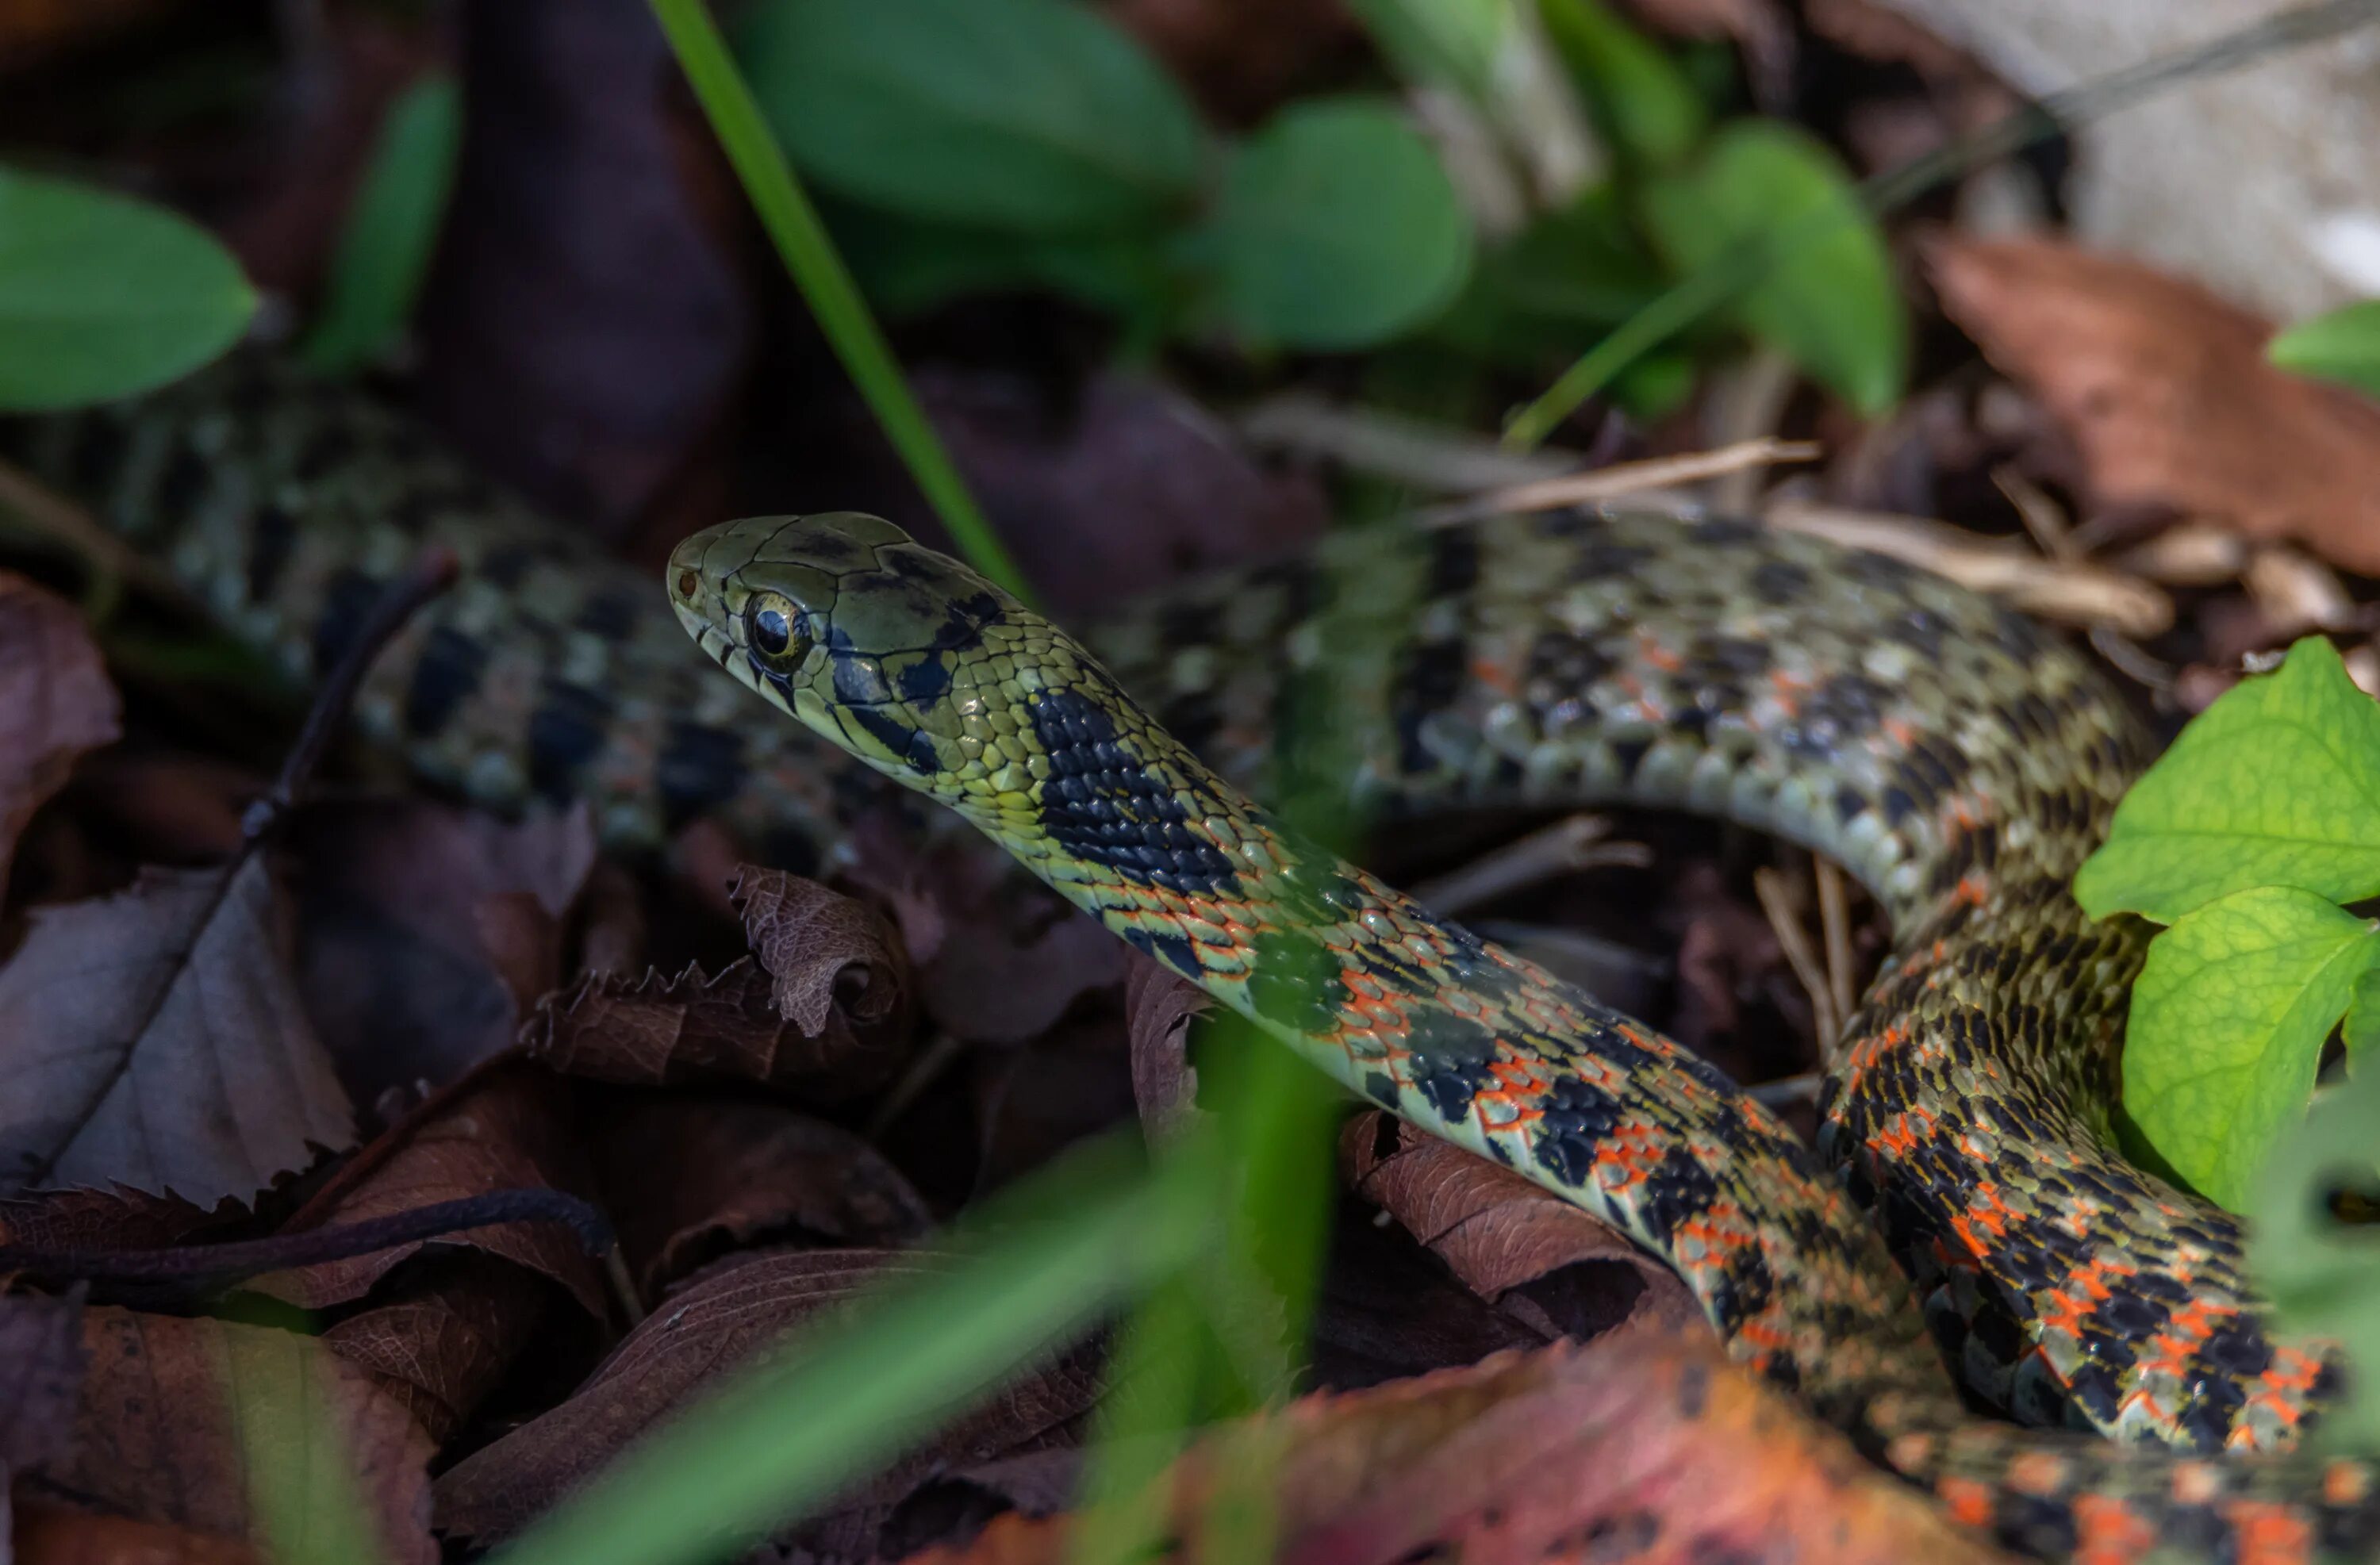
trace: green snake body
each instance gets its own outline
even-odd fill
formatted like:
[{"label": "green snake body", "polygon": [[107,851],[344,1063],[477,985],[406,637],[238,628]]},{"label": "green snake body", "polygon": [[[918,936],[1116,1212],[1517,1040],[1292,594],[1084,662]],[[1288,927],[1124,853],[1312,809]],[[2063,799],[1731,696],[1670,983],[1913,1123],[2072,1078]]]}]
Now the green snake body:
[{"label": "green snake body", "polygon": [[[433,776],[494,802],[585,796],[615,841],[652,841],[683,818],[717,813],[798,863],[832,850],[880,772],[952,807],[1128,940],[1212,991],[1375,1103],[1509,1165],[1607,1219],[1679,1270],[1736,1353],[1974,1524],[2031,1553],[2083,1559],[2365,1559],[2380,1550],[2380,1496],[2368,1465],[2290,1450],[2336,1374],[2323,1357],[2270,1341],[2242,1278],[2237,1224],[2107,1151],[2114,1049],[2139,938],[2082,918],[2067,885],[2149,747],[2086,665],[2018,615],[1904,565],[1737,523],[1567,513],[1347,536],[1304,561],[1190,588],[1075,641],[882,521],[845,516],[728,524],[681,547],[663,593],[547,527],[360,399],[296,392],[277,370],[248,360],[144,402],[20,431],[19,449],[171,567],[233,625],[304,672],[334,654],[374,589],[428,540],[465,552],[467,586],[416,625],[373,675],[362,715]],[[1840,1049],[1816,1159],[1721,1074],[1661,1037],[1295,838],[1222,778],[1264,782],[1284,689],[1327,671],[1363,801],[1387,810],[1631,801],[1703,810],[1773,830],[1840,858],[1888,910],[1896,944]],[[669,608],[716,661],[836,747],[774,722],[689,653]],[[1984,1402],[2046,1429],[1975,1416],[1960,1389]]]}]

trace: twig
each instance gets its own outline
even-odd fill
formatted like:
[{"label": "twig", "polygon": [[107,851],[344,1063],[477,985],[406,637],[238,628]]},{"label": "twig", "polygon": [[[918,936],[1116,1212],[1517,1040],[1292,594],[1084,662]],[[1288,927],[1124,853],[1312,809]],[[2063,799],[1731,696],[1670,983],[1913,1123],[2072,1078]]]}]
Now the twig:
[{"label": "twig", "polygon": [[2034,614],[2070,624],[2111,625],[2133,636],[2155,636],[2171,625],[2174,612],[2169,597],[2150,583],[2093,564],[2046,561],[2000,540],[1924,518],[1829,506],[1799,500],[1779,500],[1766,507],[1764,517],[1770,525],[1901,559],[1983,592],[2002,596]]},{"label": "twig", "polygon": [[[1814,853],[1813,862],[1825,949],[1827,971],[1837,1016],[1846,1027],[1856,1008],[1848,899],[1842,873],[1831,859]],[[1831,1037],[1821,1039],[1821,1058],[1830,1062],[1840,1038]]]},{"label": "twig", "polygon": [[1237,423],[1244,436],[1257,445],[1323,458],[1436,492],[1467,495],[1492,489],[1546,480],[1573,472],[1581,463],[1574,454],[1511,454],[1490,439],[1455,428],[1375,409],[1335,405],[1308,393],[1291,392],[1268,398],[1243,412]]},{"label": "twig", "polygon": [[278,827],[310,780],[334,735],[346,719],[359,684],[392,638],[424,605],[451,588],[459,576],[459,561],[452,550],[440,546],[431,548],[381,594],[318,691],[302,727],[272,786],[249,806],[243,818],[243,832],[250,844],[260,842]]},{"label": "twig", "polygon": [[1825,1079],[1819,1072],[1799,1074],[1754,1086],[1746,1089],[1748,1096],[1770,1110],[1777,1110],[1806,1103],[1815,1103]]},{"label": "twig", "polygon": [[1618,865],[1643,867],[1652,863],[1651,850],[1640,843],[1603,842],[1610,823],[1600,816],[1573,815],[1484,855],[1448,874],[1413,888],[1412,896],[1426,905],[1452,916],[1509,892],[1567,873],[1597,866]]},{"label": "twig", "polygon": [[1762,907],[1786,957],[1811,1002],[1822,1056],[1830,1052],[1841,1028],[1827,974],[1811,947],[1783,875],[1766,866],[1755,871],[1755,889]]},{"label": "twig", "polygon": [[1540,511],[1604,501],[1715,478],[1731,472],[1775,463],[1816,460],[1824,449],[1814,443],[1763,437],[1706,452],[1610,465],[1595,470],[1513,486],[1420,513],[1419,519],[1427,525],[1444,525],[1498,513]]}]

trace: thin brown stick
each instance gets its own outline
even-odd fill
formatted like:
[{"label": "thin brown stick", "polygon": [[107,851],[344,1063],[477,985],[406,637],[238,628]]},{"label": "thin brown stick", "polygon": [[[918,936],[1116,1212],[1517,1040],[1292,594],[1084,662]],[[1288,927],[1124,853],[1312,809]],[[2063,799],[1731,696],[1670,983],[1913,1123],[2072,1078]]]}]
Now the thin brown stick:
[{"label": "thin brown stick", "polygon": [[1755,872],[1755,888],[1764,912],[1795,976],[1808,997],[1822,1053],[1832,1049],[1832,1041],[1840,1036],[1840,1022],[1827,975],[1811,946],[1785,877],[1767,866]]}]

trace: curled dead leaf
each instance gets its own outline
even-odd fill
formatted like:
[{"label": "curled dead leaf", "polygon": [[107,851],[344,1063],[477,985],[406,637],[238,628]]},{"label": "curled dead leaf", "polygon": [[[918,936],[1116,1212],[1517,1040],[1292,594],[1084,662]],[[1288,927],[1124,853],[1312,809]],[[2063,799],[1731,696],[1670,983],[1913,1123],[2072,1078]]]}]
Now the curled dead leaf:
[{"label": "curled dead leaf", "polygon": [[778,1104],[721,1098],[638,1094],[623,1096],[593,1138],[623,1248],[643,1296],[649,1298],[724,1250],[767,1240],[847,1245],[897,1245],[916,1240],[930,1226],[930,1213],[907,1179],[868,1142],[849,1131]]},{"label": "curled dead leaf", "polygon": [[806,879],[747,865],[729,892],[755,954],[776,980],[771,994],[778,1010],[808,1036],[822,1035],[839,1009],[855,1025],[889,1025],[888,1030],[905,1031],[909,965],[893,929],[868,905]]},{"label": "curled dead leaf", "polygon": [[693,964],[673,978],[652,970],[640,978],[596,973],[572,991],[549,998],[523,1029],[522,1039],[530,1056],[561,1074],[629,1085],[676,1085],[722,1081],[755,1082],[824,1096],[854,1096],[880,1085],[900,1063],[898,1045],[856,1032],[835,1012],[821,1033],[809,1035],[775,1009],[776,977],[748,956],[710,977]]},{"label": "curled dead leaf", "polygon": [[2254,537],[2295,539],[2343,568],[2380,575],[2380,407],[2348,392],[2289,375],[2263,358],[2271,325],[2197,285],[2126,259],[2046,239],[1986,240],[1952,237],[1929,247],[1930,269],[1944,309],[2005,372],[2032,388],[2079,444],[2095,500],[2104,505],[2157,505],[2186,515],[2217,516]]},{"label": "curled dead leaf", "polygon": [[1649,1321],[1681,1332],[1706,1331],[1701,1309],[1672,1272],[1590,1215],[1495,1163],[1426,1134],[1375,1110],[1349,1121],[1340,1136],[1342,1168],[1357,1193],[1391,1214],[1475,1292],[1547,1336],[1595,1337],[1626,1321]]},{"label": "curled dead leaf", "polygon": [[125,893],[36,912],[29,936],[0,974],[0,1073],[11,1085],[0,1100],[0,1188],[122,1184],[207,1204],[227,1196],[249,1199],[325,1148],[344,1148],[352,1139],[352,1112],[327,1055],[314,1036],[287,970],[280,902],[261,855],[225,870],[149,871]]},{"label": "curled dead leaf", "polygon": [[1134,1094],[1146,1132],[1158,1140],[1178,1133],[1196,1112],[1196,1076],[1187,1061],[1190,1025],[1212,1007],[1212,1001],[1200,989],[1148,957],[1136,957],[1127,967],[1125,1001],[1131,1052]]},{"label": "curled dead leaf", "polygon": [[64,783],[77,757],[119,737],[119,701],[81,615],[68,602],[13,574],[0,573],[0,886],[5,884],[17,839],[32,814]]}]

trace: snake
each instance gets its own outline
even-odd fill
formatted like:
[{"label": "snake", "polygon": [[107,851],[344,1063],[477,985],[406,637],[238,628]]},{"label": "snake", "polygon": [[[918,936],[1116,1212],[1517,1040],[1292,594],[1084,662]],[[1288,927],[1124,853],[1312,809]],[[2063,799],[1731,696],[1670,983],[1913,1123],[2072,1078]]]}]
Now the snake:
[{"label": "snake", "polygon": [[[2344,1380],[2335,1349],[2277,1337],[2246,1272],[2240,1222],[2116,1151],[2116,1064],[2145,928],[2084,916],[2069,885],[2155,745],[2090,661],[2009,607],[1901,562],[1740,519],[1590,508],[1346,529],[1297,557],[1184,584],[1070,636],[964,565],[856,512],[745,519],[702,530],[675,548],[662,584],[538,513],[377,399],[246,352],[156,393],[75,414],[0,423],[0,453],[82,503],[227,629],[299,682],[336,661],[382,588],[429,544],[461,555],[461,585],[415,619],[373,665],[356,718],[430,782],[495,807],[584,806],[608,843],[650,848],[695,819],[715,819],[788,868],[831,867],[865,813],[908,800],[917,830],[978,831],[1150,960],[1197,985],[1371,1104],[1512,1170],[1611,1226],[1677,1273],[1736,1359],[2001,1546],[2044,1559],[2290,1561],[2380,1556],[2380,1468],[2301,1441]],[[1889,951],[1832,1054],[1814,1146],[1718,1070],[1651,1027],[1420,905],[1255,803],[1284,785],[1281,726],[1316,693],[1345,748],[1330,775],[1370,819],[1623,804],[1699,812],[1763,830],[1835,858],[1873,894],[1891,928]]]}]

